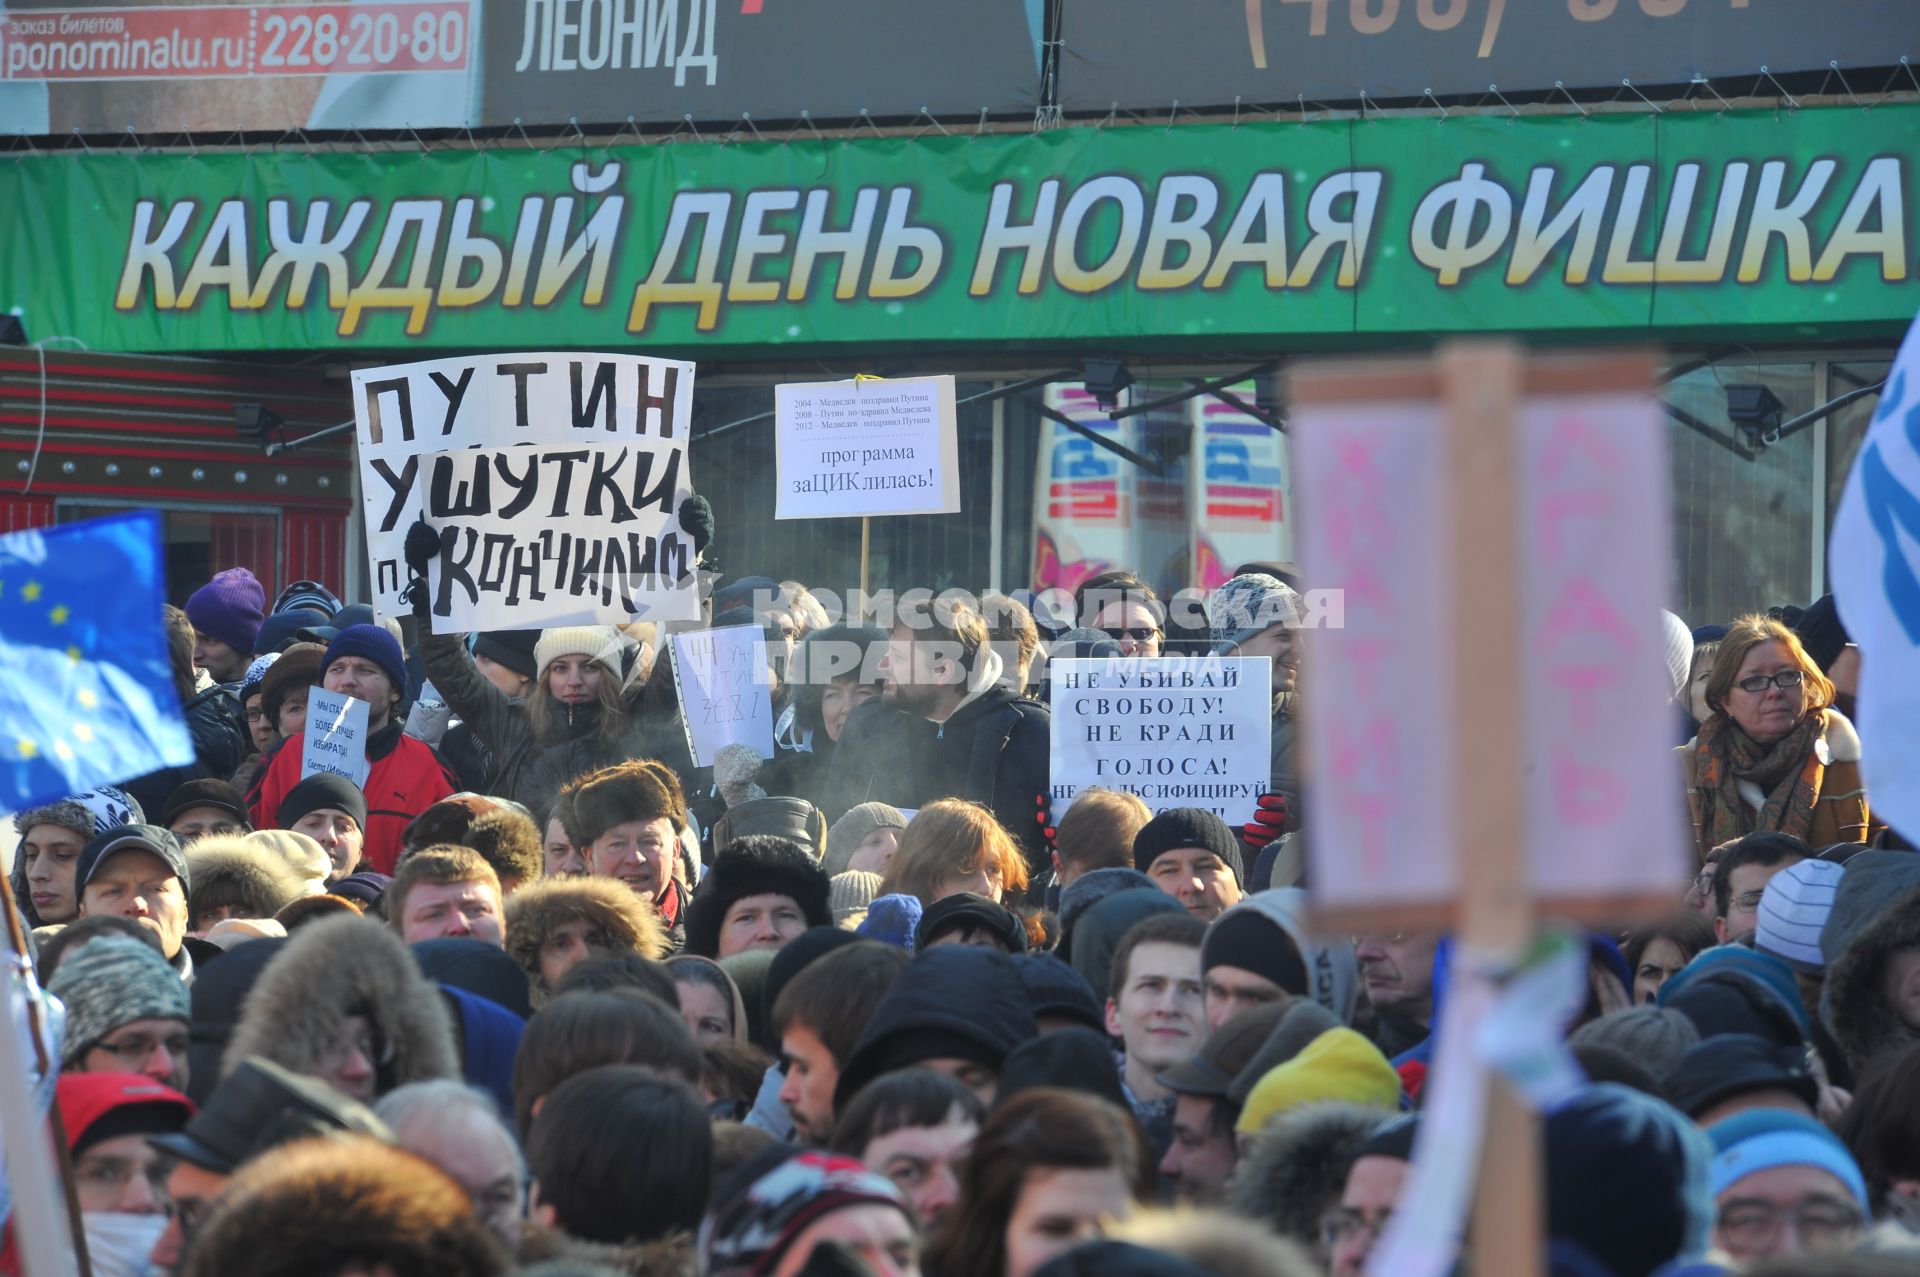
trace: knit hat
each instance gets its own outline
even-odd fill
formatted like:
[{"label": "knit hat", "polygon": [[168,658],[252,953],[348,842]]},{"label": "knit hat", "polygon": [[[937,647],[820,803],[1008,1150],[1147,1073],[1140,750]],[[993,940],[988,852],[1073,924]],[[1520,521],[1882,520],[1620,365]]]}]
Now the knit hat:
[{"label": "knit hat", "polygon": [[1196,1055],[1159,1075],[1156,1080],[1176,1094],[1226,1099],[1234,1080],[1245,1071],[1272,1034],[1283,1013],[1293,1003],[1269,1003],[1249,1007],[1232,1015],[1208,1036]]},{"label": "knit hat", "polygon": [[194,1114],[194,1104],[184,1095],[147,1077],[124,1072],[91,1072],[62,1074],[56,1082],[56,1094],[71,1154],[75,1158],[102,1141],[129,1135],[148,1135],[179,1131]]},{"label": "knit hat", "polygon": [[550,665],[563,656],[583,654],[617,675],[620,671],[624,639],[615,626],[576,626],[549,628],[541,631],[533,649],[536,679],[543,679]]},{"label": "knit hat", "polygon": [[1241,644],[1279,623],[1297,624],[1300,616],[1300,596],[1277,578],[1266,574],[1251,573],[1232,577],[1212,593],[1205,606],[1214,655],[1228,655]]},{"label": "knit hat", "polygon": [[722,923],[729,909],[740,899],[763,894],[787,896],[799,907],[809,926],[832,926],[829,879],[807,849],[791,840],[758,834],[737,841],[721,850],[698,887],[686,912],[686,951],[708,957],[717,957]]},{"label": "knit hat", "polygon": [[244,798],[236,788],[225,780],[213,777],[188,781],[178,786],[168,795],[161,822],[170,827],[175,820],[188,811],[201,807],[213,807],[231,815],[244,826],[249,820]]},{"label": "knit hat", "polygon": [[282,799],[275,815],[276,823],[283,828],[290,828],[306,815],[322,809],[336,810],[345,814],[364,832],[369,817],[364,792],[349,779],[333,773],[317,773],[300,780]]},{"label": "knit hat", "polygon": [[1250,971],[1271,981],[1290,994],[1303,995],[1308,989],[1307,970],[1304,959],[1291,939],[1273,919],[1255,909],[1236,909],[1223,914],[1210,925],[1202,945],[1201,960],[1203,973],[1221,964]]},{"label": "knit hat", "polygon": [[274,600],[273,612],[282,612],[297,609],[311,609],[322,613],[322,620],[330,618],[342,608],[341,600],[327,587],[315,580],[303,579],[288,584]]},{"label": "knit hat", "polygon": [[1811,1111],[1818,1105],[1819,1085],[1808,1069],[1805,1050],[1782,1045],[1752,1034],[1722,1034],[1697,1043],[1665,1074],[1663,1088],[1672,1105],[1693,1119],[1727,1100],[1762,1090],[1784,1090],[1799,1096]]},{"label": "knit hat", "polygon": [[1586,1269],[1624,1277],[1647,1277],[1675,1258],[1704,1251],[1715,1211],[1706,1186],[1712,1146],[1703,1133],[1665,1102],[1615,1083],[1594,1083],[1545,1116],[1543,1124],[1548,1233],[1555,1243],[1571,1242],[1592,1256]]},{"label": "knit hat", "polygon": [[1692,635],[1685,623],[1673,613],[1663,609],[1661,613],[1664,656],[1673,696],[1677,697],[1685,690],[1691,669],[1694,647]]},{"label": "knit hat", "polygon": [[142,1019],[172,1019],[186,1023],[190,1018],[189,990],[179,975],[153,946],[130,937],[107,935],[88,942],[63,958],[48,985],[49,991],[67,1006],[67,1031],[63,1046],[63,1066],[71,1068],[102,1040],[123,1025]]},{"label": "knit hat", "polygon": [[1104,1003],[1082,976],[1068,964],[1050,952],[1030,951],[1014,956],[1030,1010],[1035,1019],[1069,1020],[1105,1033]]},{"label": "knit hat", "polygon": [[328,890],[330,894],[355,903],[364,911],[369,911],[377,908],[393,880],[391,876],[371,870],[359,870],[330,884]]},{"label": "knit hat", "polygon": [[1656,1080],[1666,1076],[1689,1050],[1701,1041],[1699,1031],[1689,1018],[1673,1008],[1642,1004],[1613,1011],[1583,1025],[1568,1037],[1570,1047],[1603,1046],[1618,1050],[1644,1065]]},{"label": "knit hat", "polygon": [[331,861],[324,849],[309,835],[290,830],[269,829],[251,831],[245,838],[277,856],[298,874],[306,884],[306,894],[319,894],[332,870]]},{"label": "knit hat", "polygon": [[86,845],[76,862],[74,888],[76,895],[81,894],[101,865],[119,853],[130,850],[140,850],[159,857],[179,880],[183,896],[190,895],[190,875],[183,849],[172,833],[163,828],[148,824],[127,824],[104,831]]},{"label": "knit hat", "polygon": [[913,952],[915,935],[925,908],[916,896],[896,893],[877,897],[869,904],[866,917],[856,929],[858,935]]},{"label": "knit hat", "polygon": [[295,643],[285,649],[263,678],[260,687],[262,709],[275,716],[290,694],[296,689],[304,690],[319,683],[323,673],[326,648],[316,643]]},{"label": "knit hat", "polygon": [[831,877],[845,872],[856,849],[871,833],[881,829],[905,830],[908,821],[896,808],[881,802],[869,802],[854,806],[833,823],[827,834],[822,866]]},{"label": "knit hat", "polygon": [[256,657],[249,665],[242,681],[240,696],[242,704],[260,690],[266,673],[279,659],[279,652],[270,651]]},{"label": "knit hat", "polygon": [[883,877],[875,872],[849,870],[832,876],[830,883],[830,905],[835,925],[845,925],[857,915],[863,917],[876,896]]},{"label": "knit hat", "polygon": [[1294,1058],[1266,1073],[1248,1094],[1235,1128],[1238,1133],[1250,1134],[1261,1130],[1273,1117],[1304,1104],[1324,1100],[1343,1100],[1393,1111],[1398,1109],[1402,1090],[1399,1077],[1380,1050],[1356,1031],[1343,1026],[1325,1030]]},{"label": "knit hat", "polygon": [[1851,640],[1837,609],[1834,597],[1830,592],[1812,603],[1802,615],[1796,627],[1796,632],[1803,648],[1823,673],[1828,672]]},{"label": "knit hat", "polygon": [[1164,852],[1192,848],[1203,849],[1211,853],[1231,870],[1236,883],[1244,883],[1244,873],[1239,843],[1225,822],[1213,812],[1198,808],[1178,808],[1159,813],[1138,831],[1133,842],[1134,866],[1143,873],[1149,873],[1154,860]]},{"label": "knit hat", "polygon": [[268,655],[277,655],[296,642],[302,632],[327,625],[329,614],[310,608],[303,608],[271,612],[263,621],[256,636],[254,651]]},{"label": "knit hat", "polygon": [[1000,1069],[994,1103],[997,1108],[1022,1091],[1042,1087],[1072,1090],[1099,1097],[1126,1111],[1132,1109],[1118,1071],[1114,1066],[1114,1053],[1106,1033],[1072,1025],[1031,1039],[1010,1051]]},{"label": "knit hat", "polygon": [[23,836],[36,825],[46,824],[69,830],[86,840],[117,826],[144,823],[146,817],[139,803],[124,791],[110,786],[103,786],[15,814],[13,821],[16,833]]},{"label": "knit hat", "polygon": [[776,1269],[792,1244],[807,1227],[833,1211],[853,1206],[880,1205],[894,1208],[911,1220],[912,1212],[891,1180],[869,1169],[857,1159],[820,1151],[797,1152],[788,1146],[778,1146],[750,1160],[723,1183],[715,1194],[715,1207],[703,1221],[697,1238],[703,1270],[710,1277],[759,1277]]},{"label": "knit hat", "polygon": [[[1803,1035],[1811,1030],[1811,1022],[1804,1007],[1791,969],[1779,958],[1738,943],[1713,946],[1700,952],[1688,964],[1662,985],[1656,999],[1660,1006],[1677,1005],[1676,1000],[1698,983],[1730,979],[1747,982],[1781,1005]],[[1703,1028],[1703,1037],[1710,1034]]]},{"label": "knit hat", "polygon": [[191,594],[184,609],[196,631],[214,637],[240,653],[253,653],[257,635],[265,616],[265,595],[263,586],[247,568],[235,567],[215,574],[209,583]]},{"label": "knit hat", "polygon": [[989,933],[1000,947],[1013,955],[1027,951],[1027,936],[1021,920],[1011,911],[994,901],[974,893],[958,893],[940,899],[925,909],[916,927],[913,946],[914,951],[924,950],[938,937],[950,931],[962,929]]},{"label": "knit hat", "polygon": [[529,679],[535,678],[540,670],[535,657],[535,648],[543,633],[539,629],[483,631],[476,635],[474,649],[476,655],[483,656]]},{"label": "knit hat", "polygon": [[1709,1178],[1709,1190],[1715,1199],[1746,1177],[1763,1170],[1783,1166],[1809,1166],[1826,1171],[1845,1184],[1863,1213],[1870,1209],[1864,1178],[1851,1152],[1839,1138],[1814,1118],[1787,1110],[1773,1109],[1747,1109],[1709,1127],[1706,1132],[1714,1147]]},{"label": "knit hat", "polygon": [[394,690],[404,693],[408,683],[405,666],[405,659],[398,642],[384,627],[376,624],[357,624],[344,629],[330,641],[325,651],[321,667],[322,674],[338,660],[345,657],[360,657],[377,665],[387,677]]},{"label": "knit hat", "polygon": [[1830,914],[1846,867],[1838,862],[1817,859],[1799,861],[1774,874],[1767,882],[1760,901],[1753,948],[1775,956],[1800,973],[1816,976],[1824,974],[1825,961],[1820,944],[1822,931]]}]

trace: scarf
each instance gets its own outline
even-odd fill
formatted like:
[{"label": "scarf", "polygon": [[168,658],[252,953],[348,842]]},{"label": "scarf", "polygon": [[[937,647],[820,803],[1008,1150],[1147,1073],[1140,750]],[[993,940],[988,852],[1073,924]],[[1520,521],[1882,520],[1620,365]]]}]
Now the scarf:
[{"label": "scarf", "polygon": [[[1725,713],[1715,713],[1701,728],[1696,749],[1696,775],[1694,783],[1699,809],[1699,853],[1703,856],[1714,846],[1755,831],[1782,832],[1804,839],[1810,833],[1813,811],[1823,783],[1825,766],[1814,749],[1825,733],[1825,709],[1811,710],[1791,733],[1769,746],[1757,745]],[[1739,792],[1738,782],[1751,781],[1766,797],[1757,814]]]}]

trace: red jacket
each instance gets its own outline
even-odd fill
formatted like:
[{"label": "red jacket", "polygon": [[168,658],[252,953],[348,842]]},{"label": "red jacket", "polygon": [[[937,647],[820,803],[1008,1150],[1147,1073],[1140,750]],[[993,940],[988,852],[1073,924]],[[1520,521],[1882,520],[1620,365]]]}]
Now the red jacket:
[{"label": "red jacket", "polygon": [[[402,836],[407,825],[430,805],[459,791],[457,778],[429,745],[403,734],[397,719],[369,737],[367,754],[372,764],[364,790],[368,808],[361,867],[391,875],[402,850]],[[304,745],[304,732],[285,739],[258,772],[247,799],[251,820],[256,828],[280,828],[276,815],[283,798],[299,781]]]}]

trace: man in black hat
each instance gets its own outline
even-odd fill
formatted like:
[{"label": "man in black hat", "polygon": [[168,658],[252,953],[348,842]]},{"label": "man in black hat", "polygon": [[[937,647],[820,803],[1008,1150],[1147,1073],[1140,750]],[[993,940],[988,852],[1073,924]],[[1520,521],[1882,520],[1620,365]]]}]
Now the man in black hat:
[{"label": "man in black hat", "polygon": [[1662,1086],[1670,1102],[1703,1129],[1743,1111],[1758,1108],[1784,1109],[1816,1117],[1820,1085],[1809,1069],[1805,1048],[1782,1044],[1757,1034],[1723,1033],[1706,1038],[1686,1051],[1665,1078]]},{"label": "man in black hat", "polygon": [[208,835],[245,834],[251,832],[243,795],[232,784],[217,778],[204,778],[185,782],[174,789],[168,797],[161,822],[184,846]]},{"label": "man in black hat", "polygon": [[117,915],[129,918],[158,935],[163,955],[189,984],[193,977],[193,958],[184,945],[188,920],[189,873],[184,853],[173,833],[153,825],[129,824],[109,829],[88,843],[77,862],[75,880],[81,916]]},{"label": "man in black hat", "polygon": [[916,927],[913,951],[920,952],[941,944],[960,944],[996,948],[1011,954],[1024,954],[1028,947],[1028,937],[1019,917],[999,903],[974,893],[958,893],[937,901],[924,911]]},{"label": "man in black hat", "polygon": [[1134,867],[1149,877],[1158,888],[1179,902],[1193,917],[1208,923],[1242,899],[1243,866],[1239,841],[1221,818],[1204,808],[1179,808],[1160,813],[1139,830],[1133,842]]},{"label": "man in black hat", "polygon": [[278,1146],[296,1140],[342,1132],[358,1132],[391,1142],[392,1134],[371,1110],[317,1080],[296,1074],[257,1056],[240,1061],[181,1132],[151,1136],[149,1143],[177,1160],[167,1179],[171,1216],[149,1258],[159,1268],[170,1273],[177,1269],[196,1220],[243,1164]]}]

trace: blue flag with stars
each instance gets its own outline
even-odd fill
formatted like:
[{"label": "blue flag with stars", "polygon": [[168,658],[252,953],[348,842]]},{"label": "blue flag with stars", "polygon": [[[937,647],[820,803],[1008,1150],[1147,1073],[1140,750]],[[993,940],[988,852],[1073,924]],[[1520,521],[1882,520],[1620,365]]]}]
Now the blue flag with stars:
[{"label": "blue flag with stars", "polygon": [[165,629],[165,593],[159,515],[150,510],[0,536],[0,809],[19,811],[102,785],[122,783],[165,767],[191,766],[195,753],[176,692]]}]

